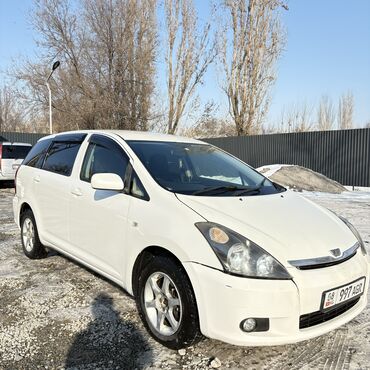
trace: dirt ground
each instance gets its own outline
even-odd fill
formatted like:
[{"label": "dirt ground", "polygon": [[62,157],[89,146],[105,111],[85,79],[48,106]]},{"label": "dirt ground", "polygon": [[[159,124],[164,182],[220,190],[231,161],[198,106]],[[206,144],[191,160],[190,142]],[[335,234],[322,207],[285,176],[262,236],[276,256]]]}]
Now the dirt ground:
[{"label": "dirt ground", "polygon": [[[190,348],[183,354],[166,349],[150,338],[140,322],[133,299],[119,288],[88,270],[54,252],[50,252],[47,259],[36,261],[28,260],[22,253],[19,232],[13,221],[12,206],[13,189],[0,189],[0,369],[211,369],[212,360],[217,357],[221,364],[220,369],[370,369],[370,306],[357,318],[342,328],[315,339],[293,345],[258,348],[242,348],[207,339]],[[370,251],[370,195],[304,193],[308,197],[349,218],[360,231]]]}]

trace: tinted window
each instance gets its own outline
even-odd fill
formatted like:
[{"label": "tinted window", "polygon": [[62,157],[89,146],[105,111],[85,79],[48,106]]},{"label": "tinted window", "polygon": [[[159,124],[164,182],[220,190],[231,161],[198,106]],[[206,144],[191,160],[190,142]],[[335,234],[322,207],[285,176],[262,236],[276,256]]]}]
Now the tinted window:
[{"label": "tinted window", "polygon": [[80,143],[62,142],[53,142],[53,143],[48,152],[42,169],[56,173],[67,176],[71,174],[76,157],[81,144]]},{"label": "tinted window", "polygon": [[31,146],[11,145],[4,145],[2,151],[2,158],[5,159],[24,159],[30,151],[31,150]]},{"label": "tinted window", "polygon": [[28,154],[23,163],[25,165],[33,167],[41,168],[42,164],[44,158],[48,148],[52,140],[53,139],[45,139],[36,143],[36,144],[31,150]]},{"label": "tinted window", "polygon": [[249,166],[217,148],[206,144],[200,144],[169,142],[127,141],[154,179],[163,187],[170,191],[185,194],[220,196],[259,195],[277,193],[278,189],[266,178]]},{"label": "tinted window", "polygon": [[81,180],[90,182],[93,175],[99,173],[113,173],[119,175],[124,182],[127,165],[129,161],[127,156],[119,145],[113,141],[109,139],[101,137],[93,136],[90,141],[88,148],[86,152],[80,175]]}]

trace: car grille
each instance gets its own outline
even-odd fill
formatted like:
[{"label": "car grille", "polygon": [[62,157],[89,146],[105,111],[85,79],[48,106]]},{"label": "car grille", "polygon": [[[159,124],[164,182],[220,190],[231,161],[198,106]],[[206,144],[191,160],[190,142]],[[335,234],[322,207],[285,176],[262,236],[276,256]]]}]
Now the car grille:
[{"label": "car grille", "polygon": [[298,260],[293,260],[287,261],[292,265],[301,270],[307,270],[312,269],[323,268],[331,266],[345,262],[351,258],[356,255],[357,251],[360,247],[359,241],[351,247],[344,251],[340,257],[328,256],[319,257],[315,258],[311,258]]},{"label": "car grille", "polygon": [[302,266],[297,267],[298,269],[303,270],[309,270],[313,269],[322,268],[333,266],[344,262],[350,259],[354,256],[356,255],[356,250],[355,252],[348,256],[344,258],[329,262],[316,264],[309,264]]},{"label": "car grille", "polygon": [[302,329],[314,326],[323,323],[332,319],[344,313],[356,305],[361,297],[356,298],[356,299],[349,301],[330,310],[326,312],[318,311],[307,314],[300,316],[300,323],[299,328]]}]

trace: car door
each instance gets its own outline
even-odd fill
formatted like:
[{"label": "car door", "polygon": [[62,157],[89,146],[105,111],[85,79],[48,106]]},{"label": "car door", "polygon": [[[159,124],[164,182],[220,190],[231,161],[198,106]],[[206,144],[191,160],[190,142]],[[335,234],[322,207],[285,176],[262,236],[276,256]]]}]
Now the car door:
[{"label": "car door", "polygon": [[76,255],[91,266],[120,281],[122,280],[123,263],[125,254],[127,221],[131,197],[122,191],[96,190],[91,187],[91,177],[97,173],[113,173],[119,175],[124,182],[127,167],[128,169],[129,158],[121,146],[114,140],[106,136],[95,134],[90,137],[81,167],[79,177],[74,179],[70,200],[69,224],[70,234],[70,243]]},{"label": "car door", "polygon": [[55,246],[68,251],[69,233],[67,220],[69,212],[69,202],[71,182],[71,175],[76,157],[82,142],[87,134],[64,134],[55,137],[49,147],[42,164],[41,170],[35,170],[33,177],[34,189],[33,194],[37,204],[39,220],[43,237],[48,242]]}]

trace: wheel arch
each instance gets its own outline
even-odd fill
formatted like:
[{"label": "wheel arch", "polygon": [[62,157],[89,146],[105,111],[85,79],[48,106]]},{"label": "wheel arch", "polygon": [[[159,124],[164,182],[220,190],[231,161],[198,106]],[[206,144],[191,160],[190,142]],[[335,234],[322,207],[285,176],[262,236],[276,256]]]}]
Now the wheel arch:
[{"label": "wheel arch", "polygon": [[23,202],[20,208],[19,215],[19,224],[21,223],[21,219],[23,214],[24,214],[25,211],[30,210],[34,215],[34,213],[31,207],[28,202]]},{"label": "wheel arch", "polygon": [[[184,269],[185,273],[187,274],[181,262],[177,256],[167,249],[163,247],[153,245],[147,247],[140,252],[135,261],[132,269],[131,278],[131,286],[134,297],[137,295],[138,281],[139,273],[144,265],[150,261],[150,259],[156,256],[163,255],[167,256],[173,259],[180,267]],[[190,282],[190,278],[188,275],[189,280]]]},{"label": "wheel arch", "polygon": [[42,243],[45,244],[45,242],[42,235],[43,227],[40,217],[39,209],[37,205],[37,202],[33,203],[34,202],[30,202],[30,199],[24,199],[20,206],[18,208],[19,212],[17,216],[18,222],[19,222],[19,226],[21,226],[21,218],[25,211],[30,210],[32,213],[35,219],[36,226],[38,231],[39,237]]},{"label": "wheel arch", "polygon": [[[176,255],[166,248],[158,246],[148,246],[140,252],[135,261],[132,271],[132,287],[139,312],[141,318],[150,335],[158,341],[169,348],[177,349],[189,346],[197,342],[203,338],[200,324],[200,315],[198,301],[194,289],[192,281],[185,266],[187,264],[182,262]],[[143,289],[146,283],[146,278],[148,278],[153,271],[161,271],[163,265],[165,273],[176,282],[175,277],[181,282],[182,290],[175,286],[178,291],[179,296],[184,300],[183,303],[187,302],[186,309],[182,306],[187,314],[187,320],[179,333],[180,336],[167,341],[153,331],[145,315],[143,306],[145,306],[139,293],[139,289]],[[153,261],[155,268],[149,266],[149,271],[146,267],[146,264],[151,262],[150,260],[157,256],[165,257],[158,261]],[[140,279],[140,273],[141,269],[146,270],[142,279]],[[172,276],[172,270],[176,276]],[[177,331],[174,335],[178,336]]]}]

